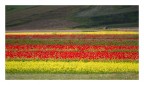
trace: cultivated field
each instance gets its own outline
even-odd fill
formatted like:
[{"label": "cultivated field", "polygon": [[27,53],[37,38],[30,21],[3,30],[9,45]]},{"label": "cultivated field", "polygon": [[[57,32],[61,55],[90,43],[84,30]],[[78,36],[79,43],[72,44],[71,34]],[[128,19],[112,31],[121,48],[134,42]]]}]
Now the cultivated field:
[{"label": "cultivated field", "polygon": [[5,66],[6,72],[6,79],[138,79],[139,67],[139,55],[138,38],[139,40],[138,32],[134,31],[99,31],[95,32],[7,32],[6,35],[6,64],[5,62],[6,68]]}]

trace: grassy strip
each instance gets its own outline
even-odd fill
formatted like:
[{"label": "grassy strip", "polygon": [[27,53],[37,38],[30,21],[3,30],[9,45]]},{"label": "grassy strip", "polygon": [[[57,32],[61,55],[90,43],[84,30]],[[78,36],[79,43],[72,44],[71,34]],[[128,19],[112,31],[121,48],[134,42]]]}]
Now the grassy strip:
[{"label": "grassy strip", "polygon": [[85,74],[90,73],[125,73],[127,72],[138,73],[138,63],[134,62],[91,62],[93,61],[89,62],[75,61],[70,62],[58,61],[57,62],[51,61],[46,61],[48,62],[42,61],[6,61],[6,73],[75,73],[73,74],[78,73],[78,74],[83,73]]},{"label": "grassy strip", "polygon": [[84,44],[93,45],[130,45],[128,46],[132,45],[136,46],[135,45],[137,46],[138,45],[138,41],[136,40],[100,40],[86,39],[6,39],[6,44],[43,44],[54,45],[58,44],[61,45],[65,44],[66,45],[72,44],[79,45],[86,45]]},{"label": "grassy strip", "polygon": [[139,37],[139,35],[137,34],[129,34],[123,35],[109,34],[105,35],[101,34],[97,35],[90,34],[92,35],[85,34],[87,35],[83,34],[79,35],[75,34],[69,35],[56,35],[58,34],[54,35],[56,34],[46,35],[40,35],[36,34],[38,35],[6,35],[6,38],[9,39],[30,39],[28,38],[32,39],[31,38],[39,39],[43,39],[44,37],[44,39],[48,38],[55,39],[61,39],[59,38],[66,39],[138,39]]},{"label": "grassy strip", "polygon": [[28,73],[24,74],[11,74],[7,73],[6,76],[6,80],[96,80],[94,79],[99,80],[138,80],[138,73],[118,73],[102,74],[48,74],[44,73],[40,74],[28,74],[30,73],[26,74]]}]

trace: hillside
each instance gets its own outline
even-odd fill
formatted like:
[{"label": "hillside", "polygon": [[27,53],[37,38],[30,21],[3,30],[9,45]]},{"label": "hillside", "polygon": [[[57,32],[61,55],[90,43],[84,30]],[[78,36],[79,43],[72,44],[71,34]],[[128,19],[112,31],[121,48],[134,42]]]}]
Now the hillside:
[{"label": "hillside", "polygon": [[15,6],[7,5],[6,8],[6,30],[42,30],[57,29],[55,30],[63,29],[88,28],[95,28],[108,26],[109,27],[138,27],[138,6],[21,6]]}]

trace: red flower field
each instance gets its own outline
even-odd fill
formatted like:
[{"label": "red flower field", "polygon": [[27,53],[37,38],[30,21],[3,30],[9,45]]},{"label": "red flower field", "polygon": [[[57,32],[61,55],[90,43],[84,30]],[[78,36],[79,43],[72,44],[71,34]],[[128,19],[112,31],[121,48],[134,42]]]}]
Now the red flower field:
[{"label": "red flower field", "polygon": [[[138,36],[136,35],[131,35],[133,34],[129,35],[6,35],[6,38],[10,40],[9,42],[6,43],[6,59],[34,59],[47,60],[51,59],[62,60],[97,60],[101,59],[106,60],[138,60],[139,56],[138,55],[138,45],[134,43],[133,45],[133,41],[138,41]],[[46,39],[53,40],[51,41],[44,41],[48,43],[42,44],[43,43],[39,44],[39,42],[40,41],[45,40]],[[24,39],[29,39],[29,42],[27,43],[22,41],[22,40],[26,40]],[[130,44],[129,45],[117,44],[124,42],[128,44]],[[13,41],[15,41],[13,40],[18,40],[14,43],[10,41]],[[107,41],[116,42],[114,43],[110,43]],[[39,41],[32,41],[36,39],[36,40],[40,40]],[[96,40],[95,42],[95,39],[99,39],[101,40]],[[98,44],[96,45],[92,45],[96,43]],[[69,41],[65,41],[67,40],[68,37]],[[60,42],[57,40],[61,40],[61,42]],[[73,40],[78,39],[75,41]],[[106,39],[111,39],[109,40]],[[83,44],[80,43],[85,43]],[[102,43],[107,43],[105,44]]]}]

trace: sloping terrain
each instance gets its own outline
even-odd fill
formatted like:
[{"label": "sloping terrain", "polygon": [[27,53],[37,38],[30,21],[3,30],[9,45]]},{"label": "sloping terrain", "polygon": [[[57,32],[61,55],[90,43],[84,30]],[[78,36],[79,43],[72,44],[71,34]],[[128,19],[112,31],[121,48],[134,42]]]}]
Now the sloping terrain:
[{"label": "sloping terrain", "polygon": [[46,29],[44,30],[53,29],[68,29],[81,28],[106,27],[104,26],[113,27],[138,27],[138,6],[21,6],[15,6],[7,5],[6,8],[6,30],[41,30]]}]

